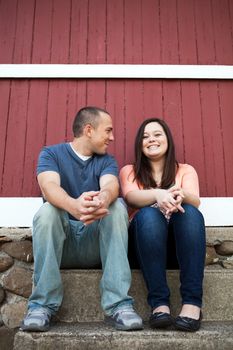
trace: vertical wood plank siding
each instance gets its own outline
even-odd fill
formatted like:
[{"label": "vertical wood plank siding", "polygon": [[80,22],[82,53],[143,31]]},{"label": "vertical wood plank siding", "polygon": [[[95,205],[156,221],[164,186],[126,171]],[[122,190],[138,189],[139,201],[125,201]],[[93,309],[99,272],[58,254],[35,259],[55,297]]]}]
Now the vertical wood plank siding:
[{"label": "vertical wood plank siding", "polygon": [[[131,80],[115,79],[0,79],[0,196],[35,196],[39,195],[35,172],[38,154],[42,146],[72,139],[71,124],[74,116],[78,109],[85,105],[96,105],[107,109],[113,118],[116,139],[109,149],[117,158],[120,167],[133,160],[133,143],[138,126],[145,117],[158,116],[164,118],[171,127],[177,147],[177,157],[179,161],[192,164],[198,171],[202,196],[233,196],[233,81],[138,79]],[[81,64],[215,64],[233,65],[233,2],[228,0],[50,0],[1,0],[0,5],[0,63]]]}]

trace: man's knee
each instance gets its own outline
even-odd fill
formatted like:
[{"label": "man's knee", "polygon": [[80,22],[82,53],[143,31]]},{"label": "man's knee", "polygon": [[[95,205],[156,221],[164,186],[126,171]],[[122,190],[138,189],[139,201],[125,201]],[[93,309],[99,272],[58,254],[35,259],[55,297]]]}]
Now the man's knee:
[{"label": "man's knee", "polygon": [[62,210],[54,206],[47,202],[42,205],[42,206],[39,210],[34,217],[33,222],[33,238],[44,239],[41,237],[46,237],[46,240],[49,239],[50,235],[55,236],[60,235],[62,238],[62,232],[65,233],[69,225],[68,214]]},{"label": "man's knee", "polygon": [[129,239],[128,238],[128,230],[129,220],[127,210],[126,208],[118,198],[117,200],[113,202],[109,208],[109,215],[108,215],[101,220],[101,222],[102,232],[106,232],[108,238],[113,236],[115,240],[117,237],[121,237],[125,240]]},{"label": "man's knee", "polygon": [[123,221],[128,222],[128,215],[127,208],[125,204],[122,199],[118,198],[110,205],[109,209],[110,215],[111,215],[119,219],[120,220],[125,220]]},{"label": "man's knee", "polygon": [[43,204],[35,215],[33,219],[33,226],[39,222],[41,222],[41,224],[51,223],[52,222],[60,217],[60,213],[61,211],[59,209],[47,202]]}]

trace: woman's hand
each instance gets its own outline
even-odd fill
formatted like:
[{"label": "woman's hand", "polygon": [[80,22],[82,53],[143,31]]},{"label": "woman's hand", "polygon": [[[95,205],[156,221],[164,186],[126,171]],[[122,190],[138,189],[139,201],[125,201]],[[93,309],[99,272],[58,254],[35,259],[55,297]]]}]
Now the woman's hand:
[{"label": "woman's hand", "polygon": [[176,186],[174,186],[167,190],[161,189],[156,189],[156,200],[159,207],[165,214],[166,215],[170,215],[174,212],[180,211],[180,212],[184,213],[184,210],[181,204],[183,200],[184,196],[182,189],[181,189]]},{"label": "woman's hand", "polygon": [[177,209],[183,213],[185,212],[182,206],[181,205],[185,197],[185,194],[182,188],[181,188],[176,185],[175,185],[168,189],[168,190],[172,195],[175,200]]}]

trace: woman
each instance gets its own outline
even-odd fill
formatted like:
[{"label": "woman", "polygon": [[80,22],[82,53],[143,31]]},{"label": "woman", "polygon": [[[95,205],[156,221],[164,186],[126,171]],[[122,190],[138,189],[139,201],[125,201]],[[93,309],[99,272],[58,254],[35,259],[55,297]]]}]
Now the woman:
[{"label": "woman", "polygon": [[[152,310],[149,322],[152,328],[163,328],[174,324],[177,329],[187,331],[197,331],[200,327],[202,316],[201,310],[202,302],[202,286],[204,270],[205,252],[205,227],[203,217],[197,208],[200,204],[198,178],[195,169],[187,164],[179,164],[176,160],[174,142],[170,131],[167,125],[162,119],[152,118],[144,121],[139,128],[135,142],[135,165],[127,165],[121,169],[120,178],[123,195],[129,206],[138,209],[134,215],[129,228],[130,239],[133,239],[137,256],[148,290],[148,303]],[[172,262],[177,257],[180,274],[182,306],[178,317],[173,319],[170,312],[169,298],[170,294],[166,279],[166,264]]]}]

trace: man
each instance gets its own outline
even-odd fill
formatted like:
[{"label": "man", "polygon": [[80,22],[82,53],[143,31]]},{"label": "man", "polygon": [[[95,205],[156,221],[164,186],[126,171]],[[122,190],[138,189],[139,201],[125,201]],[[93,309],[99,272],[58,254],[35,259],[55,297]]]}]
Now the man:
[{"label": "man", "polygon": [[78,112],[73,123],[74,140],[70,143],[62,143],[44,148],[40,154],[37,169],[38,180],[43,196],[46,201],[34,217],[33,224],[34,276],[34,288],[28,303],[28,312],[21,325],[21,329],[25,331],[46,331],[49,327],[51,316],[55,314],[61,304],[63,296],[60,267],[69,268],[93,268],[102,264],[103,274],[100,284],[101,296],[101,303],[107,323],[114,325],[116,329],[125,330],[142,329],[142,320],[135,312],[132,306],[133,300],[128,294],[131,281],[131,273],[127,257],[128,219],[126,209],[117,198],[119,191],[117,164],[113,157],[107,154],[107,149],[110,142],[114,140],[111,116],[104,110],[94,107],[85,107]]}]

